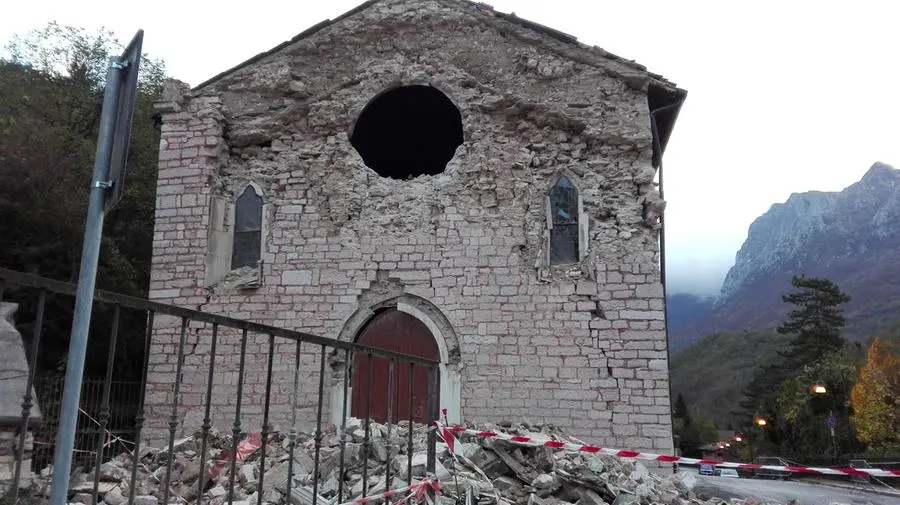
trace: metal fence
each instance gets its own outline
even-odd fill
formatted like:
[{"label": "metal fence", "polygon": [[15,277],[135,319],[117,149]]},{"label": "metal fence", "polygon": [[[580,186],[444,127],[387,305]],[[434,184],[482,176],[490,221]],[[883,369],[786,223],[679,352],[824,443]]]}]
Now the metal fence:
[{"label": "metal fence", "polygon": [[[73,459],[73,465],[92,470],[97,458],[97,449],[103,451],[101,460],[107,461],[135,442],[135,421],[139,408],[140,395],[143,384],[137,381],[110,381],[110,401],[106,431],[101,431],[101,418],[103,405],[104,379],[88,379],[83,380],[81,393]],[[32,471],[39,473],[52,464],[58,427],[58,421],[65,378],[59,376],[35,377],[34,392],[42,414],[42,422],[33,429]],[[103,444],[98,446],[98,440],[103,440]]]},{"label": "metal fence", "polygon": [[[216,374],[217,348],[230,332],[240,341],[238,356],[226,356],[239,361],[236,402],[232,415],[229,460],[223,463],[229,473],[227,504],[235,501],[235,474],[239,443],[251,428],[242,415],[243,390],[246,386],[263,397],[258,486],[262,490],[266,471],[266,452],[272,429],[270,422],[270,402],[274,390],[285,387],[273,388],[273,364],[277,344],[293,347],[293,382],[291,396],[296,399],[300,387],[301,349],[316,356],[317,380],[311,505],[317,505],[320,474],[320,451],[323,439],[323,411],[328,401],[326,365],[329,354],[342,356],[343,389],[342,422],[338,428],[340,452],[338,474],[343,477],[347,463],[344,453],[347,443],[348,386],[354,362],[358,357],[372,376],[372,363],[387,363],[388,382],[387,405],[406,405],[399,400],[409,399],[408,440],[404,441],[407,457],[404,469],[393,468],[391,457],[385,463],[386,489],[409,483],[413,477],[413,420],[412,398],[416,376],[427,378],[427,403],[425,423],[431,427],[438,418],[438,362],[310,334],[197,311],[110,292],[98,290],[94,294],[95,306],[111,307],[113,316],[107,350],[90,346],[90,352],[105,352],[108,360],[103,381],[87,380],[82,388],[81,407],[79,456],[93,471],[92,503],[99,503],[100,464],[114,451],[121,454],[121,448],[107,448],[116,436],[134,443],[128,452],[131,461],[127,489],[127,504],[134,503],[142,449],[142,433],[148,414],[145,406],[151,342],[159,334],[154,332],[154,321],[161,316],[177,318],[180,322],[175,333],[174,368],[170,382],[174,391],[168,411],[167,459],[160,481],[158,503],[169,504],[173,495],[172,484],[176,430],[184,407],[179,401],[186,356],[186,337],[189,329],[208,345],[209,352],[202,365],[206,378],[203,396],[204,414],[201,425],[196,427],[200,443],[200,468],[206,468],[213,423],[211,411]],[[35,488],[20,489],[21,477],[29,469],[25,467],[28,433],[36,435],[33,457],[35,469],[41,469],[51,456],[62,383],[58,379],[46,380],[37,376],[46,301],[49,295],[75,297],[76,285],[0,268],[0,303],[6,298],[36,300],[33,333],[29,346],[29,372],[22,402],[22,416],[13,447],[16,455],[14,477],[6,499],[15,504]],[[143,360],[139,387],[117,380],[115,363],[120,321],[129,310],[146,316],[146,330],[143,334]],[[264,335],[267,364],[264,384],[247,384],[248,339]],[[372,447],[370,436],[372,385],[371,379],[363,391],[353,391],[353,395],[365,394],[364,435],[360,448],[363,461],[367,461]],[[291,463],[298,447],[297,404],[295,400],[289,434],[285,438]],[[426,473],[433,476],[435,468],[436,432],[431,428],[427,433]],[[34,431],[31,414],[35,401],[33,389],[42,400],[43,426]],[[351,495],[340,477],[334,503],[340,503]],[[362,464],[362,494],[369,492],[368,465]],[[199,496],[203,497],[208,480],[203,473],[196,484]],[[407,374],[408,391],[400,391],[397,375]],[[289,467],[286,494],[290,500],[293,469]],[[388,408],[388,429],[399,417]],[[37,292],[37,296],[23,297],[26,291]],[[129,399],[127,391],[136,391],[136,398]],[[259,505],[263,504],[263,494],[259,492]],[[133,415],[133,422],[122,421]]]}]

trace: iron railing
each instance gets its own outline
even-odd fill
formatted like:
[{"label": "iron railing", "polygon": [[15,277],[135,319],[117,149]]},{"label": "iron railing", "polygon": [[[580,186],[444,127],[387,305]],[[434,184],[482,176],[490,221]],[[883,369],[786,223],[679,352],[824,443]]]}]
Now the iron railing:
[{"label": "iron railing", "polygon": [[[96,426],[83,439],[95,438],[93,444],[85,441],[78,454],[89,453],[93,461],[86,462],[93,474],[92,504],[100,503],[99,489],[101,465],[110,455],[108,439],[117,437],[131,445],[127,503],[134,503],[142,450],[142,434],[147,418],[147,381],[151,357],[151,344],[159,328],[153,327],[158,315],[179,318],[174,371],[171,382],[174,394],[168,408],[167,460],[158,503],[170,503],[176,433],[183,403],[180,399],[184,373],[188,328],[208,345],[209,351],[200,371],[195,359],[190,365],[192,374],[201,372],[206,377],[203,398],[204,416],[199,427],[201,475],[196,486],[202,501],[208,482],[205,471],[209,462],[208,445],[214,421],[212,410],[217,358],[232,360],[233,356],[219,356],[216,352],[231,331],[239,340],[237,384],[231,428],[229,459],[225,464],[230,468],[227,503],[235,501],[235,474],[239,443],[247,428],[241,414],[247,379],[248,340],[257,335],[267,336],[266,363],[260,446],[258,489],[263,489],[266,467],[266,449],[273,431],[270,422],[270,407],[273,394],[280,395],[284,385],[273,389],[273,371],[277,344],[293,346],[293,375],[290,430],[286,438],[289,458],[286,499],[289,503],[292,495],[294,453],[298,448],[297,399],[300,388],[301,350],[316,357],[317,365],[313,470],[312,475],[312,505],[317,505],[323,430],[323,417],[326,406],[326,384],[332,376],[325,371],[329,354],[342,355],[343,401],[339,431],[338,488],[333,503],[341,503],[350,495],[344,484],[347,445],[348,391],[354,358],[364,359],[370,366],[374,360],[387,360],[389,380],[387,430],[390,439],[391,423],[399,422],[398,413],[390,409],[405,396],[409,399],[408,434],[406,444],[406,478],[401,480],[390,456],[385,463],[386,490],[396,486],[391,480],[411,482],[413,478],[413,416],[412,399],[416,372],[427,373],[427,419],[418,423],[433,426],[438,417],[438,365],[435,361],[296,331],[156,302],[97,289],[94,301],[113,307],[111,331],[107,349],[88,348],[91,353],[106,352],[107,364],[102,380],[85,380],[85,387],[92,392],[102,383],[99,408],[89,394],[82,393],[80,408],[87,422]],[[24,298],[23,292],[29,290],[38,292],[29,354],[29,371],[22,403],[22,417],[17,433],[15,474],[5,498],[13,504],[35,489],[20,489],[21,476],[30,469],[24,468],[28,434],[36,430],[31,414],[35,400],[32,391],[37,389],[45,404],[42,408],[43,426],[57,426],[54,418],[57,414],[46,388],[59,392],[62,388],[36,376],[41,348],[41,335],[48,295],[74,297],[77,285],[0,268],[0,303],[4,302],[4,293],[14,301]],[[116,354],[120,322],[127,310],[146,314],[141,375],[133,408],[133,423],[120,423],[110,402],[116,395]],[[368,461],[372,450],[371,428],[372,366],[367,367],[370,376],[365,392],[354,391],[352,395],[365,394],[363,422],[364,436],[360,447],[362,462],[362,496],[369,491]],[[426,473],[434,475],[436,456],[436,432],[430,428],[427,432]],[[395,377],[405,367],[409,370],[408,391],[398,391]],[[37,440],[42,454],[57,434]],[[34,462],[37,471],[47,461]],[[257,502],[262,505],[264,497],[260,491]]]},{"label": "iron railing", "polygon": [[[135,420],[139,406],[139,395],[144,386],[141,382],[113,380],[110,384],[108,421],[105,431],[101,428],[100,419],[103,407],[103,395],[106,384],[103,379],[86,378],[82,385],[72,466],[92,469],[95,463],[97,450],[103,450],[102,460],[106,461],[117,455],[123,448],[122,444],[133,444],[135,439]],[[42,423],[32,428],[33,446],[31,471],[38,472],[52,464],[58,425],[64,382],[63,376],[52,375],[45,377],[36,377],[34,387],[35,400],[40,406]],[[97,447],[97,439],[105,438],[103,446]]]}]

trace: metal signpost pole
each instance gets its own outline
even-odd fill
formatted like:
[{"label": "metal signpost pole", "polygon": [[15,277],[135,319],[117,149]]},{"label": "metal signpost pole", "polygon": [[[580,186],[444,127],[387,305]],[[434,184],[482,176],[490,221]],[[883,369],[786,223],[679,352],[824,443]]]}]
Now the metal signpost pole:
[{"label": "metal signpost pole", "polygon": [[103,226],[105,190],[111,185],[107,179],[114,137],[120,81],[122,76],[122,66],[119,58],[110,58],[102,109],[95,163],[93,172],[77,291],[74,317],[66,368],[66,372],[53,465],[53,475],[50,500],[51,505],[66,505],[68,501],[68,491],[81,388],[86,356],[91,315]]},{"label": "metal signpost pole", "polygon": [[[837,464],[837,451],[835,435],[836,418],[832,409],[829,413],[826,423],[829,429],[831,435],[833,455],[834,464]],[[832,395],[832,403],[834,403],[834,399]]]},{"label": "metal signpost pole", "polygon": [[50,505],[67,505],[69,485],[80,398],[88,344],[91,316],[105,213],[111,210],[123,198],[134,106],[138,90],[138,82],[143,36],[143,31],[139,29],[120,57],[109,58],[99,129],[98,139],[91,185],[73,322],[67,361],[65,381],[54,455]]}]

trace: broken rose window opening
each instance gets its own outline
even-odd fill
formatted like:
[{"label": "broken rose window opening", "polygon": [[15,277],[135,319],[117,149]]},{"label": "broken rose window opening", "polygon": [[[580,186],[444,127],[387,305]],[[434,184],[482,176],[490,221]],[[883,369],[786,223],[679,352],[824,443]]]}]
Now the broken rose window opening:
[{"label": "broken rose window opening", "polygon": [[461,112],[446,95],[432,86],[411,85],[394,88],[374,98],[363,110],[356,122],[351,137],[351,143],[367,166],[383,177],[400,180],[405,180],[424,175],[434,175],[442,173],[463,141]]},{"label": "broken rose window opening", "polygon": [[246,266],[256,268],[261,258],[262,204],[262,198],[251,185],[247,185],[237,200],[235,206],[235,214],[231,270],[237,269]]},{"label": "broken rose window opening", "polygon": [[578,193],[568,177],[562,175],[549,192],[550,208],[550,265],[555,266],[576,263],[579,259]]}]

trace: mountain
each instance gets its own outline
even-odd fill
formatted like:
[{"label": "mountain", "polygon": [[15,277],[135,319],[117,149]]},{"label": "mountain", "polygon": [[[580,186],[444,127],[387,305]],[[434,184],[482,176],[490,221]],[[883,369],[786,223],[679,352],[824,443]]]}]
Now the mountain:
[{"label": "mountain", "polygon": [[692,322],[708,314],[712,309],[715,301],[715,297],[700,297],[694,294],[682,293],[678,293],[667,296],[667,324],[669,332],[678,332]]},{"label": "mountain", "polygon": [[791,275],[830,278],[854,299],[844,307],[847,319],[846,336],[852,339],[862,339],[889,326],[900,318],[900,181],[900,171],[882,163],[875,163],[860,181],[839,192],[810,191],[791,195],[786,202],[774,205],[752,223],[746,240],[737,254],[735,263],[726,276],[722,290],[711,311],[692,320],[677,319],[675,329],[670,328],[670,348],[674,354],[711,333],[770,330],[786,319],[789,308],[780,297],[791,289]]}]

